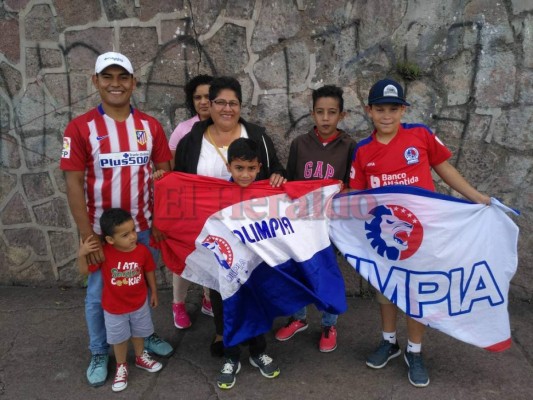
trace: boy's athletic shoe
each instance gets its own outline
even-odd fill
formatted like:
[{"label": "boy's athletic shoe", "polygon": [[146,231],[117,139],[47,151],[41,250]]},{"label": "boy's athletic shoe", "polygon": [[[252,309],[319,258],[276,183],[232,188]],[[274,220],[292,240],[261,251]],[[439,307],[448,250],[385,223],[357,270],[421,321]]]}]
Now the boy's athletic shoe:
[{"label": "boy's athletic shoe", "polygon": [[179,329],[185,329],[191,327],[191,321],[186,309],[185,303],[173,303],[172,307],[173,311],[173,315],[174,323],[175,327]]},{"label": "boy's athletic shoe", "polygon": [[108,354],[94,354],[91,358],[90,364],[87,370],[86,376],[88,381],[91,386],[96,387],[100,386],[104,384],[106,380],[108,371],[108,361],[109,357]]},{"label": "boy's athletic shoe", "polygon": [[278,341],[284,341],[288,340],[293,337],[297,333],[305,330],[308,328],[308,324],[306,320],[301,320],[295,319],[291,317],[285,326],[281,328],[276,332],[275,337]]},{"label": "boy's athletic shoe", "polygon": [[411,384],[416,387],[425,387],[429,385],[430,381],[429,376],[427,370],[424,365],[422,353],[414,353],[405,351],[404,356],[405,361],[409,368],[408,374],[408,378]]},{"label": "boy's athletic shoe", "polygon": [[201,312],[206,315],[213,317],[214,315],[212,308],[211,301],[209,300],[204,296],[202,298],[202,303]]},{"label": "boy's athletic shoe", "polygon": [[323,331],[319,343],[319,350],[322,352],[331,352],[337,348],[337,332],[335,326],[327,326],[323,328]]},{"label": "boy's athletic shoe", "polygon": [[114,380],[112,385],[112,389],[114,392],[118,392],[124,390],[127,386],[128,370],[126,362],[121,364],[117,364],[117,368]]},{"label": "boy's athletic shoe", "polygon": [[382,340],[379,346],[374,353],[370,355],[367,359],[366,364],[370,367],[375,369],[379,369],[385,367],[389,360],[399,356],[402,353],[397,343],[393,344],[386,340]]},{"label": "boy's athletic shoe", "polygon": [[224,364],[217,379],[217,384],[219,388],[224,389],[231,389],[235,385],[236,379],[236,374],[240,371],[241,365],[239,361],[234,361],[228,358],[226,359]]},{"label": "boy's athletic shoe", "polygon": [[155,354],[159,356],[165,357],[169,357],[173,354],[174,350],[170,344],[163,340],[155,333],[150,336],[144,339],[144,348],[147,352]]},{"label": "boy's athletic shoe", "polygon": [[144,351],[142,355],[141,356],[137,356],[135,362],[136,367],[143,369],[149,372],[156,372],[162,369],[163,365],[161,363],[154,360],[147,351]]},{"label": "boy's athletic shoe", "polygon": [[264,353],[260,353],[257,357],[251,356],[249,358],[250,364],[255,367],[259,368],[262,375],[267,378],[276,378],[280,373],[280,368],[276,365],[271,357]]}]

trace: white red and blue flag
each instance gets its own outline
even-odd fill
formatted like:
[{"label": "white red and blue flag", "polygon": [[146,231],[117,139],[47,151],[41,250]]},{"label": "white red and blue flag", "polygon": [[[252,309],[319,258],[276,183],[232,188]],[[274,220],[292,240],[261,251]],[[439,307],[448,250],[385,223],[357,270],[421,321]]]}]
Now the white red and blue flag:
[{"label": "white red and blue flag", "polygon": [[289,315],[306,305],[314,303],[318,309],[337,314],[346,311],[345,286],[328,233],[328,222],[325,216],[326,206],[340,189],[341,183],[335,180],[327,180],[285,183],[281,188],[272,188],[268,181],[255,182],[247,188],[219,179],[174,172],[166,175],[155,183],[155,216],[154,225],[166,235],[167,239],[160,242],[163,259],[167,267],[186,279],[219,291],[222,295],[224,312],[224,342],[226,346],[232,346],[270,330],[274,319],[279,316]]},{"label": "white red and blue flag", "polygon": [[462,341],[493,351],[503,351],[512,345],[507,305],[510,282],[517,268],[517,250],[518,228],[506,213],[518,213],[493,198],[490,206],[478,204],[408,186],[387,186],[375,189],[338,195],[332,202],[330,229],[330,238],[357,272],[409,316]]}]

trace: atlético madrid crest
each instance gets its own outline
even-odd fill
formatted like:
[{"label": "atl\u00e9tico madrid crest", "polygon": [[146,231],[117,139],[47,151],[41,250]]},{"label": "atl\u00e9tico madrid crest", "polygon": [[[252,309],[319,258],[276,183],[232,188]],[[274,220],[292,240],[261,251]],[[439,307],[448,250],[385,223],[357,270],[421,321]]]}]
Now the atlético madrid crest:
[{"label": "atl\u00e9tico madrid crest", "polygon": [[136,135],[137,141],[139,145],[145,145],[147,142],[147,136],[145,131],[143,130],[136,130]]},{"label": "atl\u00e9tico madrid crest", "polygon": [[422,242],[423,236],[423,228],[419,220],[414,213],[402,206],[394,205],[380,205],[369,212],[373,217],[370,221],[365,223],[366,236],[372,247],[380,256],[390,260],[401,260],[409,258],[416,253]]}]

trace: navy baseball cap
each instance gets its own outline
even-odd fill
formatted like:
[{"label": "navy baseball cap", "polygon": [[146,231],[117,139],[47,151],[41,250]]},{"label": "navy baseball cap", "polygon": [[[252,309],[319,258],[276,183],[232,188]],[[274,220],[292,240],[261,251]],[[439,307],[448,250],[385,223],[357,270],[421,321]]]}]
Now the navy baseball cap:
[{"label": "navy baseball cap", "polygon": [[369,92],[368,101],[368,105],[381,104],[400,104],[410,106],[410,104],[405,100],[404,93],[403,89],[401,85],[395,81],[390,79],[384,79],[375,83],[371,88]]}]

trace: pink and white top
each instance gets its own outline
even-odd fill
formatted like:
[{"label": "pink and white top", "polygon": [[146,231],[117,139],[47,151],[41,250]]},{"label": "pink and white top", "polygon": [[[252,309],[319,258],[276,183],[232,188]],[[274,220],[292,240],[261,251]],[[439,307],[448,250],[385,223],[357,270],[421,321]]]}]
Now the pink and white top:
[{"label": "pink and white top", "polygon": [[191,131],[192,127],[196,122],[200,121],[199,115],[197,115],[189,119],[178,124],[174,131],[172,133],[169,140],[169,147],[171,151],[175,151],[180,141],[185,135]]}]

